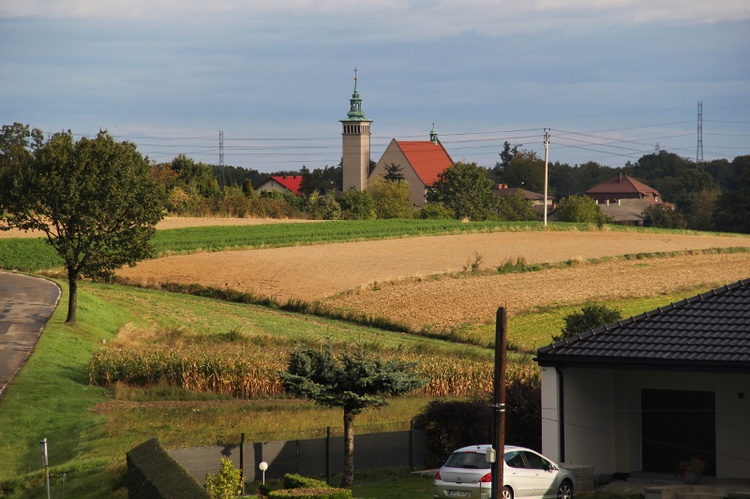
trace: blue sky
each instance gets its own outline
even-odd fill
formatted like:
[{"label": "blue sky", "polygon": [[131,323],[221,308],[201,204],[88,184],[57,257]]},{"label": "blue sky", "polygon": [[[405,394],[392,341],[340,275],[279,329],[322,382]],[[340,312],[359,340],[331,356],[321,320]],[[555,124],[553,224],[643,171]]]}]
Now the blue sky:
[{"label": "blue sky", "polygon": [[433,123],[451,157],[493,167],[505,140],[543,156],[543,128],[551,128],[550,160],[576,165],[590,160],[616,167],[659,149],[696,159],[698,102],[703,102],[703,158],[707,160],[750,154],[750,3],[746,0],[430,0],[373,0],[366,2],[331,0],[4,0],[0,5],[0,116],[4,125],[19,121],[49,132],[71,129],[75,135],[92,135],[105,128],[120,140],[131,140],[153,161],[168,161],[180,153],[208,163],[219,163],[219,130],[224,134],[224,163],[267,172],[338,164],[341,154],[341,119],[346,116],[357,66],[363,108],[372,125],[373,159],[377,160],[391,139],[427,139]]}]

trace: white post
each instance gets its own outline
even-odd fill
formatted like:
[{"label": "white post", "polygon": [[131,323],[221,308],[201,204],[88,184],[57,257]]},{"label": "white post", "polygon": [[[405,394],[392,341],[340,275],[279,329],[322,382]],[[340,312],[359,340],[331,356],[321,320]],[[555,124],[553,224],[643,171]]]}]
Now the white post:
[{"label": "white post", "polygon": [[548,162],[549,140],[549,129],[545,128],[544,134],[545,156],[544,186],[544,195],[543,218],[543,224],[546,228],[547,224],[548,200]]},{"label": "white post", "polygon": [[42,464],[45,469],[46,481],[47,499],[51,499],[50,484],[48,466],[48,458],[47,439],[45,438],[40,441],[41,452]]}]

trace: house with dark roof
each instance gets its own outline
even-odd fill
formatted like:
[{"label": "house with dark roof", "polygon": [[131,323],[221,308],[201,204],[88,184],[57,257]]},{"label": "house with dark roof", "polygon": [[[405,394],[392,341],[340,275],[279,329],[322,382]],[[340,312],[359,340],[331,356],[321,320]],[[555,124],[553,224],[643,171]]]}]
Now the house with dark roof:
[{"label": "house with dark roof", "polygon": [[426,203],[425,197],[427,188],[433,185],[438,179],[440,173],[453,166],[453,162],[444,147],[437,138],[434,128],[431,133],[432,140],[418,141],[398,141],[393,138],[370,175],[370,178],[385,175],[387,167],[394,165],[400,167],[400,172],[408,183],[412,200],[415,207],[420,207]]},{"label": "house with dark roof", "polygon": [[[539,212],[543,212],[545,201],[545,195],[519,188],[509,187],[509,184],[500,183],[492,191],[496,197],[501,198],[514,195],[521,192],[526,200],[531,202],[534,208]],[[554,208],[553,198],[549,196],[546,200],[547,210],[549,214]]]},{"label": "house with dark roof", "polygon": [[699,456],[708,462],[707,476],[750,479],[750,279],[746,279],[540,348],[535,359],[542,370],[542,425],[543,453],[560,462],[593,466],[596,474],[645,472],[673,474],[681,460]]},{"label": "house with dark roof", "polygon": [[300,194],[301,183],[302,181],[302,176],[290,176],[284,175],[282,176],[270,176],[258,185],[255,189],[258,192],[285,192],[290,191],[298,195]]}]

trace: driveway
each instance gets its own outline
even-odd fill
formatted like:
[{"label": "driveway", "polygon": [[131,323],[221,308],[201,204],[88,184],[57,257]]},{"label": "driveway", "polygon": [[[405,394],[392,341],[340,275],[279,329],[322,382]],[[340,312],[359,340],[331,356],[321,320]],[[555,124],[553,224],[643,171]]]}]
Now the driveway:
[{"label": "driveway", "polygon": [[47,322],[53,313],[61,294],[60,288],[54,283],[45,279],[19,274],[0,272],[0,398],[4,393],[6,387],[31,354]]}]

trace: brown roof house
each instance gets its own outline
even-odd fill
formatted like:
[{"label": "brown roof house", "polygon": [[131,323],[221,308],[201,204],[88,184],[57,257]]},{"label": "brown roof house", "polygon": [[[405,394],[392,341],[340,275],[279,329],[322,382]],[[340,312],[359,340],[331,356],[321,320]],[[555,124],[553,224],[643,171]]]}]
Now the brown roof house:
[{"label": "brown roof house", "polygon": [[[493,190],[493,194],[497,197],[503,197],[510,196],[519,192],[522,192],[525,199],[531,202],[533,206],[537,211],[542,212],[545,202],[544,194],[541,194],[519,188],[513,188],[501,183],[496,186]],[[553,200],[551,196],[547,196],[547,205],[548,213],[552,212],[554,208]]]},{"label": "brown roof house", "polygon": [[639,225],[643,224],[643,211],[650,206],[663,203],[660,193],[655,189],[642,183],[635,179],[621,173],[611,179],[586,191],[586,195],[596,200],[602,213],[614,221]]},{"label": "brown roof house", "polygon": [[706,475],[721,479],[728,478],[743,479],[750,494],[750,329],[750,278],[539,348],[536,359],[542,370],[542,452],[558,462],[593,466],[595,475],[653,473],[672,478],[680,462],[697,456],[707,463]]},{"label": "brown roof house", "polygon": [[438,138],[434,126],[430,133],[430,139],[423,141],[398,141],[393,139],[371,173],[369,172],[370,158],[370,125],[372,121],[366,118],[362,108],[362,101],[357,89],[357,77],[355,72],[354,91],[350,100],[350,109],[346,118],[342,120],[342,147],[343,191],[354,188],[360,191],[366,189],[368,179],[385,174],[387,166],[396,165],[400,167],[405,180],[409,183],[411,198],[415,207],[420,207],[425,204],[426,189],[434,184],[438,179],[438,175],[454,164],[452,160]]}]

